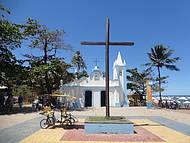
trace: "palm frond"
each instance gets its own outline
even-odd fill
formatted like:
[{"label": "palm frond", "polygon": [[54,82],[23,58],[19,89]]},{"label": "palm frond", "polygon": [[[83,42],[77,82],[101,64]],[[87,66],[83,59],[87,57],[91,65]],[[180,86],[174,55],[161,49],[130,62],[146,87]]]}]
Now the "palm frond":
[{"label": "palm frond", "polygon": [[175,65],[171,65],[165,64],[164,66],[168,69],[174,71],[179,71],[179,67],[178,69]]},{"label": "palm frond", "polygon": [[166,49],[164,55],[164,59],[166,59],[170,57],[174,52],[174,50]]},{"label": "palm frond", "polygon": [[161,68],[165,66],[167,69],[174,70],[178,70],[176,71],[180,70],[175,66],[175,67],[172,65],[181,59],[179,57],[171,58],[170,58],[174,52],[174,50],[171,50],[164,46],[160,44],[161,45],[157,45],[153,47],[155,48],[151,48],[151,52],[149,53],[147,53],[149,58],[151,62],[151,65],[150,63],[144,64],[147,66],[152,66],[161,67]]},{"label": "palm frond", "polygon": [[179,61],[181,59],[178,57],[174,58],[167,58],[165,61],[166,64],[173,64]]}]

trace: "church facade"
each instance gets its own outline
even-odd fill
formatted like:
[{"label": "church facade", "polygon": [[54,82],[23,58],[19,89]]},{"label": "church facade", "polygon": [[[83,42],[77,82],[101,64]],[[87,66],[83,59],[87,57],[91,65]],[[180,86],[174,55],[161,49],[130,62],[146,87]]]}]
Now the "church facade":
[{"label": "church facade", "polygon": [[[76,96],[78,100],[81,107],[102,107],[106,105],[105,94],[105,78],[99,67],[96,65],[90,74],[89,77],[84,77],[78,80],[76,80],[68,84],[62,85],[61,84],[60,91],[61,93],[70,94],[68,95]],[[110,106],[116,107],[127,106],[128,106],[127,90],[126,77],[126,65],[125,60],[122,60],[120,52],[119,52],[117,57],[113,65],[113,79],[109,81],[109,98]]]}]

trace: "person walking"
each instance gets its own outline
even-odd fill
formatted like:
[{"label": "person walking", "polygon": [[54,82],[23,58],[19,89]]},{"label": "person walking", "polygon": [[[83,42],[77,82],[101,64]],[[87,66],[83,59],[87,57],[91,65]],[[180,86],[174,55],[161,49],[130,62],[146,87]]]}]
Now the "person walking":
[{"label": "person walking", "polygon": [[10,94],[9,94],[5,104],[8,114],[10,111],[13,111],[13,96]]},{"label": "person walking", "polygon": [[22,109],[23,97],[20,95],[18,98],[19,108]]},{"label": "person walking", "polygon": [[5,99],[4,95],[0,95],[0,110],[4,110],[4,105]]}]

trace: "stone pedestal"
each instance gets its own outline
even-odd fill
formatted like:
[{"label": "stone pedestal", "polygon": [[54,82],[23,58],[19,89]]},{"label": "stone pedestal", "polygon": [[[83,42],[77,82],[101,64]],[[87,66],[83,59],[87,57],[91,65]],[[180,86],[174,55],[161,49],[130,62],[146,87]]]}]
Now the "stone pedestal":
[{"label": "stone pedestal", "polygon": [[[107,119],[101,116],[99,120],[98,118],[100,117],[95,117],[94,116],[94,121],[91,116],[91,119],[87,119],[85,122],[85,133],[90,134],[99,134],[103,133],[118,134],[133,134],[134,132],[134,124],[130,121],[122,117],[121,118],[120,120],[119,117],[112,117],[114,118],[113,120],[111,116],[110,119]],[[118,118],[119,119],[115,119],[117,118]],[[100,119],[102,118],[102,120]]]}]

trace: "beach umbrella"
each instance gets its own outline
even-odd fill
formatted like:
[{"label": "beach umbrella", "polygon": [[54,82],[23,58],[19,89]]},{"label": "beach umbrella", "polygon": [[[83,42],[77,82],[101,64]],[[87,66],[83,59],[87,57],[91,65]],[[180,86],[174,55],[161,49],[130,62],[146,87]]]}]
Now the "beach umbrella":
[{"label": "beach umbrella", "polygon": [[153,99],[154,104],[155,103],[159,103],[159,100],[155,99]]},{"label": "beach umbrella", "polygon": [[187,100],[187,98],[185,97],[180,97],[179,100]]},{"label": "beach umbrella", "polygon": [[9,87],[5,86],[0,86],[0,89],[7,89]]},{"label": "beach umbrella", "polygon": [[155,98],[158,100],[161,98],[157,97]]},{"label": "beach umbrella", "polygon": [[175,102],[180,103],[182,103],[178,100]]},{"label": "beach umbrella", "polygon": [[171,103],[171,100],[167,100],[167,103]]},{"label": "beach umbrella", "polygon": [[68,94],[60,94],[54,93],[56,94],[51,94],[52,97],[63,97],[72,99],[76,99],[76,97]]},{"label": "beach umbrella", "polygon": [[171,97],[167,97],[168,100],[171,100],[173,98]]},{"label": "beach umbrella", "polygon": [[186,101],[184,102],[182,103],[184,104],[190,104],[190,101]]},{"label": "beach umbrella", "polygon": [[166,101],[164,100],[162,100],[162,103],[166,103]]},{"label": "beach umbrella", "polygon": [[50,96],[55,97],[59,97],[61,95],[57,94],[53,93],[55,94],[51,94]]}]

